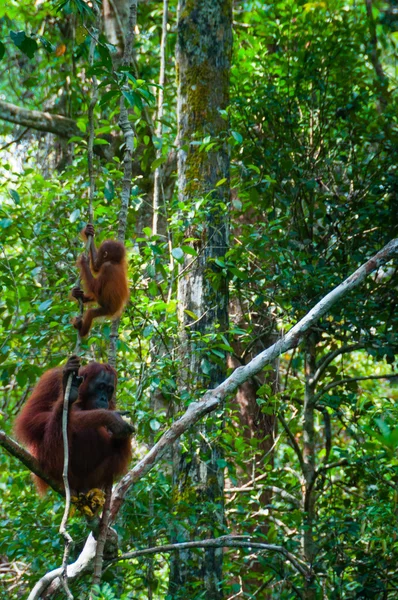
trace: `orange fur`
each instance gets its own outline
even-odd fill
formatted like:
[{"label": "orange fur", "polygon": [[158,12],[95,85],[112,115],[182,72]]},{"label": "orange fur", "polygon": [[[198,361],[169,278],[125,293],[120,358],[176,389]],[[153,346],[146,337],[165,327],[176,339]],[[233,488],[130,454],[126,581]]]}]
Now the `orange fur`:
[{"label": "orange fur", "polygon": [[114,319],[120,316],[129,298],[129,293],[127,277],[127,263],[125,257],[125,249],[122,243],[112,240],[107,240],[102,243],[97,252],[93,240],[91,248],[90,264],[83,254],[78,261],[84,288],[86,294],[82,302],[97,302],[98,308],[91,308],[87,311],[82,319],[78,318],[73,321],[74,326],[79,330],[81,338],[89,333],[93,319],[104,316]]},{"label": "orange fur", "polygon": [[[91,380],[104,370],[113,373],[116,381],[116,372],[108,365],[93,362],[79,370],[79,374],[85,378],[80,385],[78,399],[72,406],[69,413],[68,433],[69,445],[69,471],[68,476],[71,489],[75,492],[86,492],[94,487],[104,489],[107,484],[112,482],[113,478],[122,474],[126,471],[131,455],[131,438],[115,439],[107,428],[112,425],[112,421],[121,419],[120,415],[114,412],[115,406],[114,397],[110,403],[108,409],[92,409],[90,395],[87,390]],[[62,483],[63,457],[62,425],[63,387],[62,383],[63,368],[56,368],[48,371],[42,376],[17,418],[14,428],[17,438],[26,445],[31,453],[37,458],[45,472],[55,480]],[[44,481],[35,476],[35,483],[40,493],[44,493],[48,486]]]}]

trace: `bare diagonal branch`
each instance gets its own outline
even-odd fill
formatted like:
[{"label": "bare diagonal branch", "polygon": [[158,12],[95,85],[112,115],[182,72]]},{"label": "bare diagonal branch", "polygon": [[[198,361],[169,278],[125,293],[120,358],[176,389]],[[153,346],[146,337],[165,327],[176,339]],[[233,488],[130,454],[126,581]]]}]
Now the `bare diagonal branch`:
[{"label": "bare diagonal branch", "polygon": [[191,403],[184,415],[174,422],[147,454],[138,464],[123,477],[116,487],[113,497],[111,512],[111,523],[115,519],[129,488],[149,471],[162,457],[173,442],[205,415],[219,407],[224,399],[246,381],[252,377],[281,354],[297,346],[311,326],[317,322],[332,306],[349,292],[356,287],[370,274],[398,254],[398,239],[394,239],[350,276],[318,302],[287,334],[244,366],[239,367],[221,384],[204,395],[202,401]]}]

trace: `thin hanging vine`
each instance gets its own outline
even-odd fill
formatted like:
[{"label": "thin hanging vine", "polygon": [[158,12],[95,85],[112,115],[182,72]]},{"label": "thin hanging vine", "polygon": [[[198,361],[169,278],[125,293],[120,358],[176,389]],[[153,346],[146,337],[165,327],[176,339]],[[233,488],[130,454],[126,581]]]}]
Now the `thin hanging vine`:
[{"label": "thin hanging vine", "polygon": [[[62,565],[62,572],[61,581],[68,599],[73,599],[73,596],[69,589],[67,579],[67,568],[69,555],[73,540],[68,532],[66,527],[71,505],[71,498],[70,487],[68,478],[69,460],[68,427],[69,398],[74,374],[70,374],[68,378],[64,396],[62,419],[62,431],[64,454],[63,475],[63,481],[65,489],[65,504],[63,516],[59,530],[60,535],[64,537],[64,551]],[[98,83],[94,74],[92,77],[92,96],[88,110],[89,133],[88,146],[89,199],[88,212],[89,222],[92,223],[94,218],[93,203],[95,191],[94,154],[93,150],[95,130],[94,125],[94,111],[98,98]],[[101,23],[101,14],[95,3],[93,3],[93,9],[96,17],[90,33],[91,38],[89,52],[89,64],[91,68],[94,63],[94,57],[95,49],[98,39]],[[81,340],[78,332],[74,351],[74,355],[79,353]],[[91,239],[88,235],[85,252],[88,253]],[[83,311],[83,303],[80,299],[79,303],[81,314]]]}]

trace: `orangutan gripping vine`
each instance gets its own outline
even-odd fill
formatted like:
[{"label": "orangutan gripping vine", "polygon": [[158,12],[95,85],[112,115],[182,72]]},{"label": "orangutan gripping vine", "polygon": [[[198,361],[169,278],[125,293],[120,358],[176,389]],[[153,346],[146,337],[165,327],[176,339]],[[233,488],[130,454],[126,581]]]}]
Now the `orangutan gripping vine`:
[{"label": "orangutan gripping vine", "polygon": [[84,254],[79,257],[78,264],[83,282],[84,291],[79,288],[73,288],[72,296],[77,299],[81,299],[84,303],[97,302],[99,308],[90,308],[83,317],[76,317],[73,321],[73,326],[79,330],[80,337],[85,337],[89,333],[93,319],[103,316],[107,316],[114,319],[120,316],[129,297],[127,274],[126,252],[124,245],[120,242],[112,240],[107,240],[102,243],[97,251],[94,241],[94,227],[89,223],[82,232],[85,237],[92,236],[90,250],[91,266],[89,259]]},{"label": "orangutan gripping vine", "polygon": [[[69,375],[73,376],[69,400],[70,408],[68,423],[69,467],[68,477],[71,490],[76,493],[85,493],[94,488],[103,489],[117,477],[126,472],[131,455],[131,435],[135,429],[115,410],[115,390],[117,379],[116,371],[109,365],[93,362],[82,368],[77,356],[70,356],[64,368],[50,369],[42,376],[16,420],[15,431],[18,438],[38,460],[43,470],[56,481],[62,483],[63,462],[62,413],[65,390]],[[44,493],[48,486],[44,481],[35,476],[35,481],[40,493]]]}]

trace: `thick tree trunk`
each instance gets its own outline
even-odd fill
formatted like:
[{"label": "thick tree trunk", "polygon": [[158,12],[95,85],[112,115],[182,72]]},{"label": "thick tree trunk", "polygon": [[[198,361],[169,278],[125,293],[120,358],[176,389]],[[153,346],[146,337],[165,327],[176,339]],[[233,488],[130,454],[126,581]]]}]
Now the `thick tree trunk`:
[{"label": "thick tree trunk", "polygon": [[[181,335],[181,371],[180,388],[187,399],[193,400],[201,389],[212,388],[222,382],[226,374],[226,360],[217,348],[222,332],[226,330],[228,322],[228,290],[226,277],[222,267],[228,244],[229,158],[226,140],[228,124],[221,113],[228,106],[230,65],[232,42],[232,0],[179,0],[178,12],[177,66],[178,74],[178,177],[180,206],[188,208],[186,237],[195,239],[193,247],[198,254],[194,257],[188,254],[181,266],[178,291],[179,318]],[[179,525],[172,533],[173,540],[181,541],[204,536],[209,537],[219,535],[224,523],[222,457],[214,436],[216,427],[214,419],[209,419],[186,442],[190,450],[183,454],[180,443],[174,446],[174,511]],[[204,593],[207,600],[221,599],[222,549],[209,548],[204,552],[186,550],[171,558],[170,593],[173,598],[193,598]],[[203,151],[199,142],[205,138],[216,143],[209,151]],[[212,353],[209,347],[213,347],[217,352]]]}]

